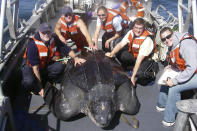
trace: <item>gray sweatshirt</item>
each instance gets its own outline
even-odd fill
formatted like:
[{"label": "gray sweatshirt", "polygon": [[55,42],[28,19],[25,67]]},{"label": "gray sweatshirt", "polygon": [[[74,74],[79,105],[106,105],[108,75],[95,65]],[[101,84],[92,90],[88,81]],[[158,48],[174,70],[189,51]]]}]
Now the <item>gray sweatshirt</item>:
[{"label": "gray sweatshirt", "polygon": [[[188,81],[194,74],[197,68],[197,43],[192,39],[186,39],[182,41],[180,47],[180,55],[185,61],[186,65],[186,69],[183,71],[177,76],[173,79],[172,80],[174,85],[175,85]],[[173,43],[172,50],[177,46],[184,35],[188,33],[186,32],[187,33],[183,33],[175,32],[173,35]]]}]

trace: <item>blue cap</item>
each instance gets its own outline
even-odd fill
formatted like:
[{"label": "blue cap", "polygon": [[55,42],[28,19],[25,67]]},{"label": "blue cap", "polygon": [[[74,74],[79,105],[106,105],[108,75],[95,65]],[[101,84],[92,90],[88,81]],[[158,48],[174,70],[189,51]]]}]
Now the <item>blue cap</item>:
[{"label": "blue cap", "polygon": [[64,6],[62,9],[62,14],[68,14],[68,13],[72,14],[72,8],[69,6]]},{"label": "blue cap", "polygon": [[50,25],[46,23],[44,23],[40,24],[39,32],[40,30],[40,32],[44,32],[48,31],[52,32],[52,29]]}]

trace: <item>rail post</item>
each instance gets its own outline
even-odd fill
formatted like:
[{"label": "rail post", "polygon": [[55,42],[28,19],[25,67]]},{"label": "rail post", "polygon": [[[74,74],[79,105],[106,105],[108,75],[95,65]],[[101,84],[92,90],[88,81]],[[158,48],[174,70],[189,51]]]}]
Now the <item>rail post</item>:
[{"label": "rail post", "polygon": [[197,99],[189,99],[185,100],[182,100],[177,102],[176,105],[178,110],[178,114],[176,120],[174,128],[174,131],[184,131],[190,115],[193,114],[197,113]]},{"label": "rail post", "polygon": [[193,29],[195,38],[197,38],[197,29],[196,31],[197,27],[197,10],[196,6],[197,6],[196,0],[192,0],[192,7],[193,21]]},{"label": "rail post", "polygon": [[[3,37],[4,31],[3,30],[4,26],[3,28],[4,24],[4,20],[5,12],[6,4],[6,0],[2,0],[1,4],[1,8],[0,21],[0,61],[2,58],[2,49]],[[0,94],[1,96],[1,92],[0,90]]]},{"label": "rail post", "polygon": [[187,113],[180,111],[179,111],[177,116],[175,124],[174,131],[184,131],[184,130],[186,126],[186,124],[188,120],[188,113]]}]

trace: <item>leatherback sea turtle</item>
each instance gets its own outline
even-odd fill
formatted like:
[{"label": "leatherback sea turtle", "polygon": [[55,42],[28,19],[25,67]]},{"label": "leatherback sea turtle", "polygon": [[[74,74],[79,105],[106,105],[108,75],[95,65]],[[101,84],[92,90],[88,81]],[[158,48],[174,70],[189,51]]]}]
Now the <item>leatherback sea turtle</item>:
[{"label": "leatherback sea turtle", "polygon": [[106,57],[102,51],[97,51],[95,52],[91,52],[81,56],[87,60],[85,63],[80,66],[74,67],[72,62],[67,64],[67,68],[65,70],[63,78],[61,82],[61,87],[62,88],[58,89],[49,84],[45,87],[45,96],[44,98],[46,103],[50,109],[56,117],[62,120],[67,120],[81,113],[88,115],[89,117],[97,126],[104,127],[108,126],[110,122],[113,118],[116,111],[121,111],[127,114],[131,114],[133,115],[138,113],[140,106],[136,93],[135,88],[131,84],[130,80],[123,72],[120,66],[110,59]]}]

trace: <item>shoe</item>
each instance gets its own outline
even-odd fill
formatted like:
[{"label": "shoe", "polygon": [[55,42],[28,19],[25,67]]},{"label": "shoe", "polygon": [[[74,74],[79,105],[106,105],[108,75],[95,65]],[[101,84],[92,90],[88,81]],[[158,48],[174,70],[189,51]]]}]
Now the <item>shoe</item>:
[{"label": "shoe", "polygon": [[174,122],[167,122],[163,120],[162,123],[165,127],[169,127],[174,125],[176,123]]},{"label": "shoe", "polygon": [[166,108],[162,107],[156,106],[156,110],[159,112],[163,112],[165,109]]}]

